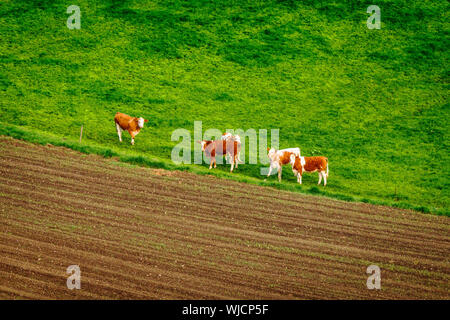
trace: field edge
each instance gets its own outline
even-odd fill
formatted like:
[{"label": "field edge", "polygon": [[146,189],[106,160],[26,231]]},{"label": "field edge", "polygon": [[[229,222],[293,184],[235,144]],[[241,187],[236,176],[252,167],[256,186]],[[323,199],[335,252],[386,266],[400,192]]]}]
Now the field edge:
[{"label": "field edge", "polygon": [[415,205],[405,202],[395,202],[344,194],[334,193],[327,191],[321,191],[315,185],[307,189],[302,186],[287,182],[280,184],[276,182],[272,182],[262,181],[252,177],[215,171],[211,171],[203,167],[191,165],[179,164],[175,164],[155,156],[149,157],[133,151],[126,153],[89,142],[80,142],[71,138],[63,137],[25,127],[8,124],[0,123],[0,136],[2,135],[25,141],[42,145],[50,144],[56,146],[62,146],[80,152],[87,154],[95,154],[107,158],[115,157],[118,161],[139,166],[169,170],[186,171],[201,175],[209,175],[230,180],[247,183],[254,185],[305,194],[312,195],[349,202],[359,202],[417,211],[422,213],[446,216],[450,217],[450,211],[446,208],[439,208]]}]

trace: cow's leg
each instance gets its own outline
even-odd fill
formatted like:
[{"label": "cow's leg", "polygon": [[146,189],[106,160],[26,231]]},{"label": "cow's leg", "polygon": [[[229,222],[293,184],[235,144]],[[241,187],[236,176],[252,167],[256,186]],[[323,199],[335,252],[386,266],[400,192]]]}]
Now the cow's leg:
[{"label": "cow's leg", "polygon": [[211,156],[209,169],[211,169],[213,164],[213,159]]},{"label": "cow's leg", "polygon": [[129,130],[129,132],[131,136],[131,144],[134,145],[134,139],[135,135],[134,132],[130,132]]},{"label": "cow's leg", "polygon": [[232,159],[231,163],[231,167],[230,172],[232,172],[234,167],[234,160],[231,156],[230,154],[230,159]]},{"label": "cow's leg", "polygon": [[278,178],[279,182],[281,182],[282,168],[282,166],[279,166],[278,173]]},{"label": "cow's leg", "polygon": [[302,176],[299,172],[299,183],[302,184]]},{"label": "cow's leg", "polygon": [[327,176],[325,171],[322,171],[322,175],[324,180],[324,186],[326,186],[327,182]]},{"label": "cow's leg", "polygon": [[322,180],[322,171],[317,172],[319,173],[319,178],[318,185],[320,185]]},{"label": "cow's leg", "polygon": [[234,163],[236,164],[236,168],[238,168],[239,159],[238,158],[238,154],[235,154],[234,157]]},{"label": "cow's leg", "polygon": [[130,132],[131,138],[132,136],[132,140],[131,142],[133,146],[134,144],[134,139],[137,135],[139,132],[140,131],[132,131],[134,132]]},{"label": "cow's leg", "polygon": [[266,179],[271,175],[272,169],[272,162],[269,167],[269,173],[267,174],[267,178],[265,179],[263,180],[266,181]]},{"label": "cow's leg", "polygon": [[122,132],[122,130],[119,124],[117,123],[116,122],[116,127],[119,138],[119,141],[122,142],[122,136],[121,138]]},{"label": "cow's leg", "polygon": [[269,172],[267,176],[268,178],[271,174],[272,170],[273,167],[272,166],[272,163],[269,168]]}]

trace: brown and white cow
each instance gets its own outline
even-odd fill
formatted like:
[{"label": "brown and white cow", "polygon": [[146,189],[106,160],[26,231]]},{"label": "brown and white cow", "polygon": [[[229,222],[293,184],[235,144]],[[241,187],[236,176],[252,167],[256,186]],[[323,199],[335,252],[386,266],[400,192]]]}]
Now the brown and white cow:
[{"label": "brown and white cow", "polygon": [[290,161],[290,156],[293,155],[300,156],[300,148],[296,147],[298,148],[289,148],[280,150],[276,150],[273,148],[268,148],[268,156],[270,160],[270,165],[269,172],[267,176],[268,177],[270,176],[273,169],[277,169],[278,173],[278,179],[281,183],[282,166],[288,164]]},{"label": "brown and white cow", "polygon": [[322,156],[310,157],[300,157],[292,154],[290,157],[290,162],[295,176],[297,176],[297,180],[301,185],[302,181],[302,176],[303,172],[314,172],[318,171],[319,177],[318,185],[320,185],[323,176],[324,182],[325,187],[327,183],[328,172],[329,174],[328,165],[328,159]]},{"label": "brown and white cow", "polygon": [[205,156],[210,158],[211,160],[209,169],[211,169],[214,162],[214,168],[216,168],[216,155],[221,156],[226,155],[230,158],[231,166],[230,172],[232,172],[235,164],[237,169],[238,165],[238,156],[240,153],[241,148],[241,144],[237,141],[233,139],[226,140],[210,140],[196,141],[202,145],[202,151],[204,152]]},{"label": "brown and white cow", "polygon": [[[236,141],[240,144],[241,144],[241,140],[239,135],[234,135],[230,133],[226,132],[227,133],[223,133],[221,137],[221,140],[232,140]],[[245,163],[240,159],[240,153],[239,151],[237,158],[237,162]],[[226,158],[228,161],[228,155],[227,153]],[[231,163],[231,160],[230,161]]]},{"label": "brown and white cow", "polygon": [[117,112],[114,118],[118,135],[119,137],[119,141],[122,142],[122,131],[127,130],[131,136],[131,144],[134,145],[134,138],[140,131],[144,126],[144,122],[148,122],[148,120],[143,118],[132,117],[123,113]]}]

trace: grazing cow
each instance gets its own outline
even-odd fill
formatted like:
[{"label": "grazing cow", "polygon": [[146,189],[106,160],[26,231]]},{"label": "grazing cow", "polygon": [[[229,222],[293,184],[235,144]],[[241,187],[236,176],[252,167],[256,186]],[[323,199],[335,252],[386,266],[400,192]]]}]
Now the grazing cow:
[{"label": "grazing cow", "polygon": [[269,177],[272,171],[272,169],[277,169],[278,173],[278,179],[281,183],[282,166],[288,164],[290,160],[290,155],[295,155],[300,156],[300,148],[290,148],[279,150],[278,151],[273,148],[268,148],[268,156],[270,160],[270,165],[269,172],[267,176],[268,177]]},{"label": "grazing cow", "polygon": [[314,172],[318,171],[319,177],[318,185],[320,185],[323,176],[324,182],[325,187],[327,183],[328,172],[329,174],[328,167],[328,158],[320,156],[314,157],[300,157],[293,154],[290,157],[290,162],[295,176],[297,176],[297,180],[301,185],[302,181],[302,176],[303,172]]},{"label": "grazing cow", "polygon": [[230,139],[228,140],[215,140],[211,141],[211,140],[196,141],[202,145],[202,150],[206,156],[210,158],[211,160],[209,169],[211,169],[214,162],[214,168],[216,168],[216,154],[220,156],[226,155],[230,157],[231,167],[230,172],[232,172],[235,164],[237,169],[238,165],[238,157],[241,148],[241,144],[235,140]]},{"label": "grazing cow", "polygon": [[123,130],[127,130],[131,136],[131,144],[134,145],[134,139],[136,135],[140,132],[140,129],[142,129],[144,125],[144,122],[148,122],[148,120],[141,117],[140,118],[134,117],[130,117],[130,116],[123,113],[117,112],[114,119],[115,121],[117,132],[119,137],[119,141],[122,142],[122,136],[121,138],[122,132]]}]

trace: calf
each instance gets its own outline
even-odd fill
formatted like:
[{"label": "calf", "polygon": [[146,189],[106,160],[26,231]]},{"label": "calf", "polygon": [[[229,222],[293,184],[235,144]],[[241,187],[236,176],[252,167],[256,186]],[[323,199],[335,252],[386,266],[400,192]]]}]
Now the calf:
[{"label": "calf", "polygon": [[235,140],[228,139],[230,140],[215,140],[211,141],[211,140],[196,141],[202,145],[202,150],[206,156],[210,158],[211,160],[209,169],[211,169],[214,162],[214,168],[216,168],[216,154],[220,156],[226,155],[230,157],[231,167],[230,172],[232,172],[234,168],[234,164],[236,164],[236,169],[238,166],[238,161],[237,159],[241,148],[241,144]]},{"label": "calf", "polygon": [[140,118],[134,117],[130,117],[130,116],[123,113],[117,112],[114,119],[115,121],[117,132],[119,137],[119,141],[122,142],[122,136],[121,138],[122,132],[123,130],[127,130],[131,136],[131,144],[134,145],[134,139],[136,135],[140,132],[140,129],[142,129],[144,125],[144,122],[148,122],[149,121],[141,117]]},{"label": "calf", "polygon": [[326,186],[328,174],[329,173],[328,168],[328,158],[320,156],[316,157],[300,157],[293,154],[290,157],[290,162],[295,176],[297,176],[297,180],[301,185],[302,181],[302,176],[303,172],[314,172],[319,171],[319,178],[318,185],[320,185],[323,176],[324,182],[324,186]]},{"label": "calf", "polygon": [[291,148],[279,150],[278,151],[273,148],[268,148],[268,156],[270,160],[270,165],[269,172],[267,176],[268,177],[271,175],[272,169],[277,169],[278,173],[278,179],[281,183],[282,166],[288,164],[290,161],[290,156],[293,155],[300,156],[300,148],[296,147],[298,148]]}]

